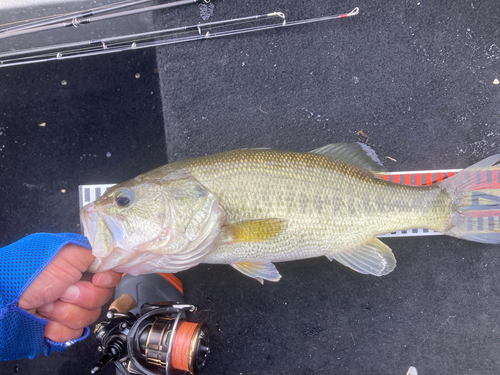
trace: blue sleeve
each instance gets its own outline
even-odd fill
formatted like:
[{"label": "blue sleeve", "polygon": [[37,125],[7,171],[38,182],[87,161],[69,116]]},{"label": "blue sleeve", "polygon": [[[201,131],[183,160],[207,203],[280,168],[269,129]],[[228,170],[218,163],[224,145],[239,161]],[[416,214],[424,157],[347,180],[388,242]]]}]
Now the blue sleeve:
[{"label": "blue sleeve", "polygon": [[48,320],[37,317],[20,308],[18,303],[21,296],[34,280],[53,259],[64,246],[70,244],[91,248],[86,238],[80,235],[70,233],[54,234],[39,233],[28,236],[8,246],[0,248],[0,360],[4,361],[18,359],[26,357],[33,359],[42,351],[48,356],[53,350],[61,352],[67,347],[86,338],[90,332],[87,326],[81,338],[62,343],[49,340],[43,336]]}]

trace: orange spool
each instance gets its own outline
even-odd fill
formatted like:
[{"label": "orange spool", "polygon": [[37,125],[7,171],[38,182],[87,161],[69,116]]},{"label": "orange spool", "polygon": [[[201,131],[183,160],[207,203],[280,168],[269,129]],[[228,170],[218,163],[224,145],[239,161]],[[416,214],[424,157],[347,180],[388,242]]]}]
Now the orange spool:
[{"label": "orange spool", "polygon": [[198,327],[198,323],[190,323],[185,321],[180,324],[175,335],[173,345],[171,357],[172,363],[173,368],[185,371],[192,373],[192,369],[190,369],[190,352],[192,340],[196,329]]}]

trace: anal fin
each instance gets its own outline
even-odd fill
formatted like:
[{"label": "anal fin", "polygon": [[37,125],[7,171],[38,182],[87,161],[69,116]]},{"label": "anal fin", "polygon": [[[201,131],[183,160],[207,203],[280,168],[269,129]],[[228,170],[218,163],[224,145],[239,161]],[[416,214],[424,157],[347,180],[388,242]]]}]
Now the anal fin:
[{"label": "anal fin", "polygon": [[230,265],[237,270],[246,275],[250,277],[254,278],[262,284],[264,279],[265,280],[276,282],[280,280],[281,276],[274,265],[275,264],[269,263],[264,263],[242,262],[232,263]]},{"label": "anal fin", "polygon": [[348,267],[362,274],[369,274],[377,276],[382,276],[392,272],[396,265],[396,260],[390,248],[378,239],[374,238],[372,240],[362,245],[344,252],[334,254],[330,255],[326,255],[328,259],[335,260]]}]

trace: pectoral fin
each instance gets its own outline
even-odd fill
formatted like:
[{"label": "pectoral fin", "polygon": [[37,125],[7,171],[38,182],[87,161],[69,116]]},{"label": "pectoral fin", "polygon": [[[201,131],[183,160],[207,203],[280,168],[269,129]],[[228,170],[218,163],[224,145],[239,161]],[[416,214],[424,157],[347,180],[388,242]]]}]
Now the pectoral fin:
[{"label": "pectoral fin", "polygon": [[223,228],[226,243],[251,242],[262,242],[271,240],[280,235],[285,230],[287,221],[288,220],[271,218],[273,219],[270,219],[242,221]]},{"label": "pectoral fin", "polygon": [[377,276],[382,276],[391,272],[396,267],[396,260],[390,248],[378,239],[375,238],[370,241],[356,248],[343,252],[330,255],[326,255],[328,259],[333,260],[333,259],[358,272],[364,274],[371,274]]},{"label": "pectoral fin", "polygon": [[242,273],[250,277],[254,278],[262,284],[264,279],[265,280],[276,282],[280,280],[281,276],[275,267],[272,263],[262,263],[242,262],[229,264],[233,267]]}]

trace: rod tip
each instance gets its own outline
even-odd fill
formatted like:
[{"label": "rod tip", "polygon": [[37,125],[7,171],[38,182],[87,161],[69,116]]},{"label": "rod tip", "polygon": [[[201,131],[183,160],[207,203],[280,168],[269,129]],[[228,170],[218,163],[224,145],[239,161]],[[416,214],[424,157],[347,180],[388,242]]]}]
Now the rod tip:
[{"label": "rod tip", "polygon": [[354,16],[359,14],[359,8],[357,7],[355,8],[349,13],[348,14],[347,16]]}]

